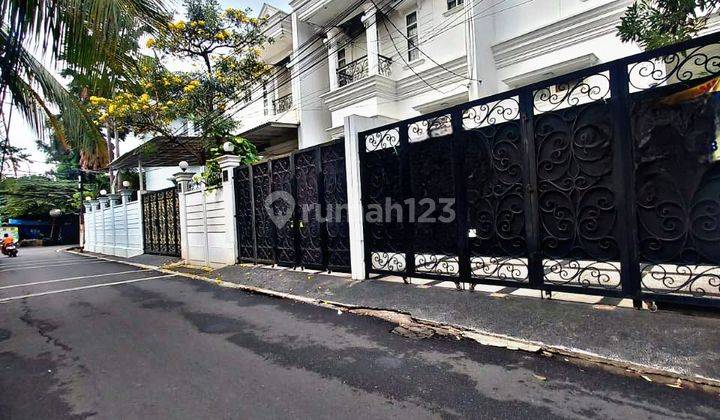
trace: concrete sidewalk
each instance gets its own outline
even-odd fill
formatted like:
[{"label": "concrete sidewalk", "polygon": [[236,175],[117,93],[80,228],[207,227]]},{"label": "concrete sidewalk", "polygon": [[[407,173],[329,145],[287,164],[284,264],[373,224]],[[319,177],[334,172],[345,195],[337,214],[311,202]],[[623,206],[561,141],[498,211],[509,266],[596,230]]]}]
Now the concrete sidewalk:
[{"label": "concrete sidewalk", "polygon": [[[210,272],[169,267],[175,270],[218,282],[223,281],[253,291],[322,304],[327,303],[348,307],[390,311],[408,315],[418,321],[462,330],[464,336],[484,343],[534,351],[542,350],[608,364],[642,373],[653,373],[720,387],[720,317],[713,314],[690,315],[665,311],[654,312],[517,296],[495,297],[489,294],[436,287],[425,288],[376,280],[353,281],[346,276],[257,266],[235,265]],[[109,258],[121,262],[154,266],[161,266],[174,260],[163,257],[144,255],[127,259]]]}]

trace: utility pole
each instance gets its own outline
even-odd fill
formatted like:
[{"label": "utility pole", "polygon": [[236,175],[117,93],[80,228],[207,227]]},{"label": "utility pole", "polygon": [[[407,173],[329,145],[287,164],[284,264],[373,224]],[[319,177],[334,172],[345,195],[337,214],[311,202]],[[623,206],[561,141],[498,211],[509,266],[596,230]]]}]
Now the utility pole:
[{"label": "utility pole", "polygon": [[83,172],[81,168],[78,168],[78,179],[79,199],[80,203],[79,204],[79,244],[81,248],[84,246],[84,198],[84,185]]}]

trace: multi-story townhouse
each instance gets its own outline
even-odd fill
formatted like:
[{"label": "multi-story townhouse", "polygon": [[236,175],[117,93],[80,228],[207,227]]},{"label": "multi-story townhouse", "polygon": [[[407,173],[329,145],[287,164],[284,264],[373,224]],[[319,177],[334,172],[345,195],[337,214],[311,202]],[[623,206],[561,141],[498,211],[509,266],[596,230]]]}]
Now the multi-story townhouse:
[{"label": "multi-story townhouse", "polygon": [[271,6],[264,4],[258,16],[267,19],[263,32],[271,40],[264,45],[260,59],[271,66],[270,77],[262,84],[248,89],[235,115],[240,124],[240,134],[254,143],[263,156],[267,157],[289,152],[298,148],[298,127],[300,121],[296,104],[294,100],[290,64],[293,51],[292,17],[287,13]]},{"label": "multi-story townhouse", "polygon": [[[295,0],[290,3],[293,10],[293,22],[306,22],[323,32],[327,51],[328,89],[323,91],[324,82],[317,86],[299,85],[302,91],[310,90],[311,99],[301,106],[329,109],[331,123],[325,130],[325,139],[342,136],[343,117],[354,114],[369,117],[381,116],[394,119],[401,119],[440,109],[637,52],[637,46],[621,43],[616,36],[616,27],[630,0],[522,0],[491,2],[487,0],[396,0],[392,1],[368,0],[354,4],[347,0]],[[339,15],[349,8],[350,12],[338,19]],[[321,131],[313,135],[322,138]]]},{"label": "multi-story townhouse", "polygon": [[[348,0],[291,0],[291,14],[265,4],[258,15],[267,19],[265,33],[273,40],[263,47],[262,59],[274,67],[271,76],[264,85],[251,88],[235,113],[241,125],[241,134],[256,144],[262,156],[269,157],[312,146],[343,136],[344,117],[351,115],[381,118],[385,121],[404,119],[517,87],[638,52],[637,46],[620,42],[616,35],[616,26],[631,0]],[[162,185],[173,168],[158,172],[158,182],[148,173],[148,184]]]}]

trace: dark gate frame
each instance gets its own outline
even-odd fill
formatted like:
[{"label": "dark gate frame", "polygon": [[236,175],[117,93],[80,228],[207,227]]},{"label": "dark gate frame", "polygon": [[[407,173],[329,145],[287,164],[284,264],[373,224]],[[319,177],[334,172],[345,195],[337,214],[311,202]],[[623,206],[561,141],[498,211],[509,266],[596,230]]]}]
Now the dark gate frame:
[{"label": "dark gate frame", "polygon": [[180,221],[178,191],[175,186],[165,189],[147,192],[141,195],[142,228],[144,253],[150,254],[181,257]]},{"label": "dark gate frame", "polygon": [[[712,34],[685,42],[598,65],[428,114],[364,131],[359,134],[359,143],[363,212],[365,267],[366,275],[414,277],[471,284],[484,284],[537,289],[549,294],[553,291],[589,294],[632,299],[637,308],[643,299],[697,305],[720,306],[720,299],[707,297],[703,294],[649,293],[641,288],[641,281],[636,204],[636,154],[631,125],[632,106],[646,100],[663,97],[713,79],[720,74],[720,34]],[[602,104],[610,107],[612,152],[612,187],[616,197],[622,198],[616,202],[619,231],[617,240],[620,269],[620,287],[615,289],[571,286],[547,283],[544,279],[540,239],[539,191],[536,136],[534,120],[543,114],[536,107],[538,96],[556,109],[568,100],[570,108]],[[524,225],[528,281],[523,283],[507,279],[472,277],[471,273],[465,156],[471,130],[462,127],[467,118],[483,118],[483,124],[501,124],[509,113],[515,112],[502,103],[509,100],[516,101],[520,129],[524,196]],[[410,155],[413,145],[409,137],[411,132],[427,132],[428,140],[446,141],[452,163],[448,176],[452,174],[456,216],[455,242],[458,272],[451,275],[416,271],[414,232],[418,225],[414,223],[383,224],[382,229],[400,232],[395,252],[372,249],[368,235],[372,228],[379,226],[368,222],[365,212],[371,200],[369,186],[372,174],[368,166],[369,154],[381,149],[367,150],[368,140],[375,146],[393,151],[398,165],[397,200],[406,212],[410,210],[404,200],[412,197]],[[373,268],[373,251],[383,253],[395,253],[398,259],[392,269]],[[598,76],[605,78],[607,93],[586,82],[589,78]],[[633,76],[649,78],[655,85],[641,86]],[[589,102],[580,103],[577,96],[587,96]],[[445,132],[435,137],[430,133],[434,130]],[[700,67],[706,74],[699,74],[693,66]],[[702,263],[720,265],[720,260]],[[713,48],[710,55],[705,47]]]},{"label": "dark gate frame", "polygon": [[[327,214],[327,205],[325,197],[325,178],[323,164],[323,151],[344,144],[342,140],[336,140],[249,165],[243,165],[234,169],[237,230],[238,244],[238,263],[270,264],[298,268],[307,268],[330,271],[349,272],[350,268],[349,251],[349,243],[346,251],[347,255],[346,264],[332,263],[338,259],[332,257],[333,250],[329,249]],[[293,261],[281,261],[278,257],[278,242],[277,227],[271,223],[272,237],[272,259],[259,258],[258,251],[256,193],[256,187],[254,183],[254,173],[259,165],[267,165],[270,186],[269,191],[274,193],[273,184],[273,164],[284,159],[289,159],[289,169],[291,177],[290,191],[296,203],[292,217],[289,222],[292,237],[294,257]],[[317,204],[320,208],[319,235],[319,248],[320,256],[319,261],[312,263],[305,263],[302,259],[302,251],[301,236],[299,230],[302,226],[301,213],[298,186],[298,174],[296,170],[296,159],[300,156],[312,153],[314,161],[314,170],[317,193]],[[244,236],[239,218],[243,216],[242,211],[248,211],[251,216],[252,246],[252,256],[244,256],[242,250]],[[241,187],[238,181],[242,171],[247,171],[246,179],[249,183],[249,197],[250,209],[244,204],[240,193]],[[345,203],[347,203],[347,191],[345,187]],[[343,221],[347,228],[347,220]],[[342,150],[344,160],[344,146]]]}]

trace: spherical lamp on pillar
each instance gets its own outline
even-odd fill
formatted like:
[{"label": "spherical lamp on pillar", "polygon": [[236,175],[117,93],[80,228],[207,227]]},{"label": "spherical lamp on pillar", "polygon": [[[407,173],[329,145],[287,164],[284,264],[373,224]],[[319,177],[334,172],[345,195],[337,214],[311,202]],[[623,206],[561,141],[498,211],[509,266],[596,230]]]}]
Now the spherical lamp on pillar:
[{"label": "spherical lamp on pillar", "polygon": [[223,145],[223,149],[226,154],[231,154],[234,152],[235,146],[232,142],[228,141],[226,141]]},{"label": "spherical lamp on pillar", "polygon": [[179,162],[179,164],[178,165],[182,172],[184,172],[188,169],[189,165],[188,162],[183,160],[184,161]]},{"label": "spherical lamp on pillar", "polygon": [[103,196],[107,195],[107,191],[105,189],[101,189],[99,192],[100,195]]},{"label": "spherical lamp on pillar", "polygon": [[122,182],[123,188],[125,189],[129,189],[130,185],[131,185],[130,181],[126,180]]}]

